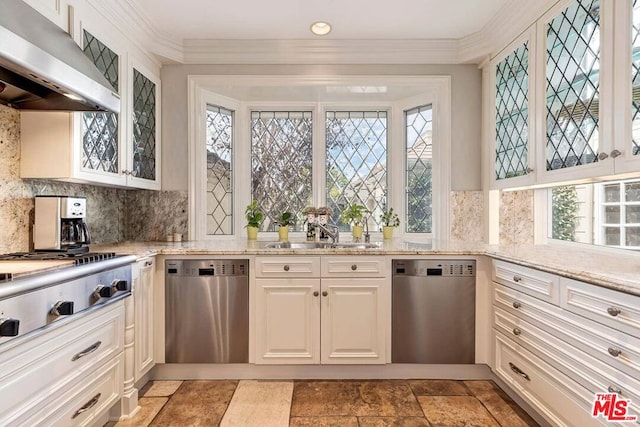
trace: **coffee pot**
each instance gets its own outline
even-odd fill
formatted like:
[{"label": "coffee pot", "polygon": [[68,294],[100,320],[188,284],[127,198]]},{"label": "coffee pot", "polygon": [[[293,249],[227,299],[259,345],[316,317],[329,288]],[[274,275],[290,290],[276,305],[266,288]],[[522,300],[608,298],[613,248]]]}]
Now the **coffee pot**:
[{"label": "coffee pot", "polygon": [[33,232],[34,247],[35,251],[49,251],[84,252],[88,251],[88,245],[91,240],[89,231],[86,221],[86,199],[82,197],[52,196],[36,196],[35,203],[35,220]]}]

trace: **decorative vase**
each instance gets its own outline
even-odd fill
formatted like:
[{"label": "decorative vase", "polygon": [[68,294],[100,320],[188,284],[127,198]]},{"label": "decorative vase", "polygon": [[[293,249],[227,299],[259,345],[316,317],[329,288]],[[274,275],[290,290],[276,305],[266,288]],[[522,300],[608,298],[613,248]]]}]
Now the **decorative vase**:
[{"label": "decorative vase", "polygon": [[288,241],[289,226],[280,226],[278,232],[280,241]]},{"label": "decorative vase", "polygon": [[353,227],[352,225],[352,235],[355,241],[356,240],[361,240],[363,235],[363,226],[358,225],[354,225]]},{"label": "decorative vase", "polygon": [[388,226],[383,226],[382,231],[384,241],[385,240],[389,240],[393,238],[394,227]]},{"label": "decorative vase", "polygon": [[247,226],[247,236],[248,240],[257,240],[258,231],[258,227]]}]

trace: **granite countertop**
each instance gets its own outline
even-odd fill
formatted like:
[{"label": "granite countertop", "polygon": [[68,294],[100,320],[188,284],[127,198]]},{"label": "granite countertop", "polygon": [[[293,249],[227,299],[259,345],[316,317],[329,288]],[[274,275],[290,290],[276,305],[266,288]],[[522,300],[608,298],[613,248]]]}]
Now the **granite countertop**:
[{"label": "granite countertop", "polygon": [[415,255],[468,255],[473,256],[484,255],[604,287],[640,296],[640,254],[624,251],[598,250],[587,246],[583,249],[561,245],[489,245],[479,242],[450,241],[416,242],[398,239],[382,242],[380,248],[370,249],[268,249],[264,248],[265,241],[248,241],[244,239],[223,239],[214,241],[156,242],[124,242],[111,245],[92,245],[92,251],[108,251],[126,254],[136,254],[139,258],[156,255],[341,255],[362,255],[375,256],[398,255],[410,256]]}]

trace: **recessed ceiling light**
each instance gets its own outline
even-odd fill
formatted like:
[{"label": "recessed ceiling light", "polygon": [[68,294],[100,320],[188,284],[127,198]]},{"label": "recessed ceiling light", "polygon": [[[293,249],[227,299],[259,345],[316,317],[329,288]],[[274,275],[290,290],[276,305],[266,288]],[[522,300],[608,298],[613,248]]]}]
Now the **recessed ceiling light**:
[{"label": "recessed ceiling light", "polygon": [[321,36],[326,35],[332,30],[331,25],[327,22],[321,21],[317,21],[312,24],[310,28],[312,33],[316,35],[320,35]]}]

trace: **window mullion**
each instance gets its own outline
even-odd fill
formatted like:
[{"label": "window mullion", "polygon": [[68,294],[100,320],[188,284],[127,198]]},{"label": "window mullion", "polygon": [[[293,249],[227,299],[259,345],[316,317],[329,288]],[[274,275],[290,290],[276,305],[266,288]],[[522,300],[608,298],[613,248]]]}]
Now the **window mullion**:
[{"label": "window mullion", "polygon": [[320,104],[314,109],[313,130],[313,180],[314,184],[313,199],[315,206],[326,206],[326,178],[326,127],[325,108],[324,104]]}]

